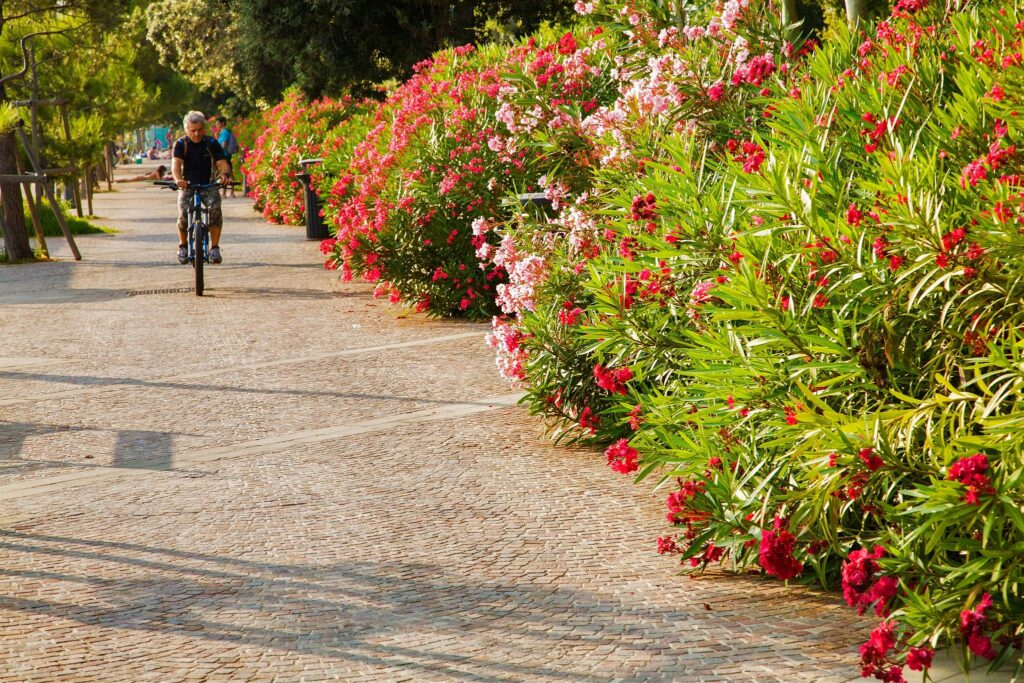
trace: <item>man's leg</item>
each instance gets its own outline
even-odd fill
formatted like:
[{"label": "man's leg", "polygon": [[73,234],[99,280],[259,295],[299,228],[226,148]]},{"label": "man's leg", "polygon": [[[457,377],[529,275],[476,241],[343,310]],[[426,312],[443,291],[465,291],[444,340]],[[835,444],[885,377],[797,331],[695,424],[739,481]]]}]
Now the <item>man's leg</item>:
[{"label": "man's leg", "polygon": [[204,200],[209,210],[209,224],[210,230],[211,248],[219,246],[219,241],[222,229],[223,221],[221,197],[217,189],[213,189],[204,193]]},{"label": "man's leg", "polygon": [[[179,237],[178,261],[183,264],[187,262],[187,225],[188,203],[185,191],[178,190],[178,208],[179,212],[177,224],[177,229]],[[182,251],[184,248],[184,261]]]},{"label": "man's leg", "polygon": [[223,221],[221,198],[218,190],[215,188],[205,193],[204,199],[209,211],[210,242],[211,262],[218,263],[222,261],[219,248],[219,242],[221,234]]}]

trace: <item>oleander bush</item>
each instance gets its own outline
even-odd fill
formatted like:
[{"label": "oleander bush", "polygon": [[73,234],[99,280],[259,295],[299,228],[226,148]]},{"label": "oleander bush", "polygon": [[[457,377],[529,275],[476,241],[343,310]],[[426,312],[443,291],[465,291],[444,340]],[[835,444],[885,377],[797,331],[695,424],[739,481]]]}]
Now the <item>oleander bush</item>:
[{"label": "oleander bush", "polygon": [[[304,158],[319,158],[336,147],[344,146],[344,139],[339,133],[343,122],[359,113],[366,104],[347,97],[336,99],[326,98],[309,103],[298,91],[293,89],[287,93],[282,102],[262,114],[255,126],[249,123],[243,124],[240,139],[247,147],[243,155],[242,168],[250,187],[250,196],[254,199],[256,209],[268,220],[274,223],[299,224],[304,221],[304,205],[302,185],[295,177],[302,172],[298,162]],[[311,174],[315,183],[320,184],[323,172],[318,166],[311,166]],[[324,146],[329,137],[332,147]]]},{"label": "oleander bush", "polygon": [[[659,0],[577,2],[582,21],[569,32],[548,30],[511,49],[463,48],[440,53],[379,105],[340,124],[320,182],[336,237],[323,245],[331,266],[376,283],[393,300],[436,315],[494,316],[489,337],[501,374],[525,387],[530,410],[546,417],[556,439],[603,443],[610,468],[662,488],[668,529],[657,547],[693,572],[713,564],[841,589],[846,604],[879,620],[860,652],[863,676],[892,682],[929,667],[935,648],[950,646],[966,663],[1023,666],[1024,423],[1023,190],[1020,107],[1024,91],[1024,10],[1017,3],[899,0],[885,19],[854,29],[833,20],[811,38],[780,22],[775,5],[752,0],[687,5]],[[518,207],[514,194],[542,190],[550,207]]]},{"label": "oleander bush", "polygon": [[468,46],[442,52],[417,67],[417,74],[390,94],[374,116],[368,136],[352,150],[350,167],[330,190],[325,214],[336,228],[336,241],[329,242],[331,267],[340,267],[346,279],[356,275],[377,284],[377,291],[392,300],[435,315],[492,316],[505,289],[512,264],[478,257],[496,250],[494,227],[517,213],[516,194],[543,189],[549,151],[539,146],[513,146],[507,118],[498,108],[504,94],[517,88],[506,76],[511,65],[544,79],[552,97],[545,99],[546,110],[534,112],[533,125],[544,123],[553,140],[565,137],[556,124],[579,119],[576,111],[614,97],[614,92],[594,80],[608,71],[597,64],[609,55],[580,46],[571,32],[546,31],[515,47],[493,45],[478,49]]}]

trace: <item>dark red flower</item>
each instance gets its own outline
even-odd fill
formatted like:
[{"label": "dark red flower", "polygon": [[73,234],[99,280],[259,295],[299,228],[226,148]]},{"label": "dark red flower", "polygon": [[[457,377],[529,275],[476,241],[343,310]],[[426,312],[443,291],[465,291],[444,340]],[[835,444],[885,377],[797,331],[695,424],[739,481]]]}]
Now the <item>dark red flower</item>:
[{"label": "dark red flower", "polygon": [[991,596],[987,593],[983,593],[982,597],[977,606],[972,610],[962,610],[960,617],[960,631],[965,636],[969,648],[975,655],[991,659],[995,658],[996,654],[989,637],[984,634],[988,626],[989,619],[986,613],[992,604]]},{"label": "dark red flower", "polygon": [[875,471],[883,466],[884,462],[881,457],[875,454],[873,448],[864,448],[859,451],[858,456],[865,465],[869,471]]},{"label": "dark red flower", "polygon": [[975,455],[957,460],[950,468],[947,476],[947,480],[956,481],[968,488],[963,500],[969,504],[980,505],[979,494],[990,495],[995,493],[990,477],[982,473],[989,470],[989,463],[987,458],[984,454],[979,453]]},{"label": "dark red flower", "polygon": [[919,648],[915,647],[911,647],[908,653],[906,662],[909,669],[913,671],[922,671],[930,668],[934,655],[934,650],[926,647]]},{"label": "dark red flower", "polygon": [[851,551],[842,569],[842,585],[844,597],[848,605],[858,608],[858,614],[862,614],[869,605],[876,603],[876,613],[880,615],[886,614],[888,601],[896,594],[898,584],[894,577],[882,577],[875,581],[875,575],[881,569],[877,561],[886,554],[882,546],[876,546],[870,552],[865,549]]},{"label": "dark red flower", "polygon": [[759,560],[760,564],[767,574],[776,576],[783,580],[788,580],[799,576],[803,569],[803,565],[793,557],[795,539],[787,529],[788,519],[776,515],[773,526],[773,530],[764,530],[762,534],[759,553]]},{"label": "dark red flower", "polygon": [[638,195],[633,198],[631,209],[631,216],[633,220],[642,221],[652,220],[656,215],[656,199],[653,193],[648,192],[645,196]]}]

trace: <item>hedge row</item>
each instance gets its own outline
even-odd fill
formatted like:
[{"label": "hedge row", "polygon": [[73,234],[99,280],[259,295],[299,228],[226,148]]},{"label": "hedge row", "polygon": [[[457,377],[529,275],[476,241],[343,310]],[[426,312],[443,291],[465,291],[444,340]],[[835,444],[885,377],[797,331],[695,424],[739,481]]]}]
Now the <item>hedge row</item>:
[{"label": "hedge row", "polygon": [[[376,283],[379,294],[434,315],[493,316],[491,343],[502,375],[527,387],[529,407],[549,420],[555,438],[603,442],[609,467],[665,490],[667,531],[657,548],[695,572],[712,563],[840,588],[849,606],[876,614],[879,623],[860,650],[863,675],[900,682],[904,668],[927,670],[936,647],[950,645],[967,660],[1024,666],[1021,586],[1024,543],[1024,286],[1021,130],[1024,16],[1018,6],[989,0],[945,6],[924,0],[898,0],[889,18],[856,31],[834,21],[813,40],[797,40],[761,0],[719,2],[679,17],[676,3],[637,0],[577,3],[581,22],[570,31],[548,30],[515,47],[460,48],[437,54],[378,105],[288,100],[268,115],[269,135],[246,164],[262,206],[289,206],[295,192],[275,159],[293,147],[329,157],[319,181],[336,238],[323,244],[329,266]],[[519,205],[517,193],[543,192],[550,206]],[[293,221],[299,216],[274,207],[268,216]]]}]

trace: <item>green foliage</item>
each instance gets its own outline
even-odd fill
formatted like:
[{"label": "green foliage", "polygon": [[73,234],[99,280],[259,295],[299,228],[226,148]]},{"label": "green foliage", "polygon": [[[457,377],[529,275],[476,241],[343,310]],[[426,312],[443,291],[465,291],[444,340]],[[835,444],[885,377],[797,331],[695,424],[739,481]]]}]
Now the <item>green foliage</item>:
[{"label": "green foliage", "polygon": [[[591,195],[574,209],[585,218],[552,223],[525,220],[508,228],[518,248],[544,255],[551,273],[513,324],[532,411],[551,417],[561,438],[625,439],[640,455],[638,476],[665,488],[675,528],[661,546],[696,568],[714,561],[844,587],[853,606],[874,608],[897,624],[895,651],[863,656],[870,672],[901,663],[907,648],[957,642],[976,659],[1021,663],[1024,508],[1024,444],[1018,428],[1022,407],[1020,229],[1019,103],[1023,98],[1017,9],[986,2],[946,15],[939,6],[891,18],[865,38],[836,23],[812,56],[789,60],[752,10],[741,30],[753,56],[767,52],[788,66],[753,86],[734,81],[709,97],[710,85],[735,70],[715,43],[687,42],[674,51],[647,39],[674,22],[663,3],[651,2],[627,52],[619,57],[640,94],[619,101],[627,122],[590,144],[614,161],[598,165],[565,162],[552,173]],[[660,117],[637,110],[669,90],[684,96]],[[672,54],[688,67],[682,74],[646,80],[654,52],[663,74]],[[862,586],[841,574],[867,552],[874,553]],[[520,78],[523,112],[547,96]],[[962,625],[986,594],[993,602],[972,632]],[[530,139],[554,155],[567,146],[549,144],[540,125]],[[628,379],[619,387],[602,376],[621,369]],[[608,8],[611,31],[626,30],[612,6]],[[591,257],[573,246],[589,239],[599,246]],[[574,308],[582,324],[566,324],[564,314]]]},{"label": "green foliage", "polygon": [[[69,211],[69,207],[65,204],[62,209],[65,220],[71,233],[76,235],[83,234],[111,233],[113,230],[97,225],[83,218],[79,218]],[[52,208],[48,202],[45,201],[36,206],[45,237],[63,237],[63,233],[60,228]],[[31,225],[31,215],[26,202],[24,209],[26,223]]]},{"label": "green foliage", "polygon": [[509,2],[505,0],[459,0],[452,2],[409,0],[383,3],[360,0],[317,0],[310,2],[271,0],[232,0],[231,7],[238,14],[239,49],[237,57],[242,70],[258,97],[273,101],[290,85],[297,84],[310,98],[347,93],[374,95],[377,84],[390,78],[408,76],[413,65],[440,49],[472,42],[477,32],[491,22],[519,35],[533,31],[542,21],[564,18],[571,6],[570,0]]},{"label": "green foliage", "polygon": [[231,4],[212,0],[166,0],[149,4],[145,10],[146,37],[158,56],[161,64],[170,67],[211,96],[231,95],[244,102],[253,102],[250,85],[253,81],[245,77],[237,60],[238,49],[242,36],[237,13]]}]

